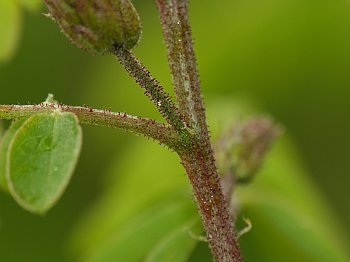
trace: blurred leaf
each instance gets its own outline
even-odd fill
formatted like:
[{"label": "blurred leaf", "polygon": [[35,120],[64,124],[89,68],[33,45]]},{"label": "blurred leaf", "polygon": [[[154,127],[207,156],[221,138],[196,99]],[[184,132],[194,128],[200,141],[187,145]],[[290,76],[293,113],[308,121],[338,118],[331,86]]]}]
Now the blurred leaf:
[{"label": "blurred leaf", "polygon": [[41,0],[17,0],[22,6],[31,11],[34,11],[39,9],[42,5],[43,1]]},{"label": "blurred leaf", "polygon": [[[168,228],[169,220],[159,220],[153,233],[144,235],[139,232],[137,238],[143,238],[144,243],[152,242],[153,235],[158,237],[153,243],[143,254],[144,255],[159,247],[156,243],[166,236],[167,232],[171,235],[175,231],[188,223],[192,223],[193,215],[197,213],[195,205],[191,200],[188,181],[175,153],[171,152],[151,141],[147,141],[142,138],[133,138],[140,143],[131,143],[126,150],[113,161],[107,186],[99,201],[82,218],[82,222],[74,232],[71,247],[74,256],[78,256],[80,261],[90,257],[97,252],[113,244],[125,232],[133,232],[136,222],[134,224],[128,221],[132,221],[145,214],[151,215],[147,220],[149,226],[154,225],[152,221],[159,215],[167,217],[163,212],[172,206],[184,203],[191,206],[192,212],[187,208],[178,211],[178,215],[173,214],[168,216],[177,216],[184,218],[178,223],[174,223]],[[183,247],[189,245],[188,238],[184,237]],[[142,250],[142,246],[137,246],[132,252],[138,249]],[[169,243],[169,253],[172,247]],[[133,261],[130,254],[130,260],[122,261]],[[187,232],[182,233],[187,236]]]},{"label": "blurred leaf", "polygon": [[198,241],[195,237],[203,233],[203,229],[201,226],[201,222],[198,218],[198,214],[195,214],[194,218],[186,222],[185,224],[173,229],[169,234],[165,235],[158,245],[150,252],[146,260],[147,262],[166,261],[188,261],[189,258]]},{"label": "blurred leaf", "polygon": [[[196,243],[196,239],[191,236],[189,231],[192,230],[193,221],[196,215],[196,210],[192,204],[188,201],[182,203],[177,200],[163,203],[159,206],[147,210],[142,214],[130,220],[123,227],[113,238],[108,241],[108,244],[88,258],[87,261],[115,261],[115,260],[135,262],[140,261],[185,261],[190,254]],[[171,260],[161,260],[169,255]]]},{"label": "blurred leaf", "polygon": [[6,162],[9,146],[15,134],[24,122],[24,120],[15,120],[17,121],[13,121],[11,125],[4,135],[5,136],[1,138],[0,143],[0,188],[4,190],[4,191],[8,191],[8,187],[6,179]]},{"label": "blurred leaf", "polygon": [[11,194],[22,207],[34,213],[43,213],[50,209],[59,198],[66,187],[70,179],[74,168],[77,162],[81,146],[81,142],[82,136],[77,117],[71,113],[63,113],[55,110],[54,112],[34,115],[27,120],[16,133],[10,145],[7,160],[7,169],[6,176]]},{"label": "blurred leaf", "polygon": [[21,16],[20,9],[16,1],[12,0],[1,0],[0,3],[0,62],[5,62],[9,60],[13,55],[17,47],[20,33],[21,29]]},{"label": "blurred leaf", "polygon": [[252,219],[253,230],[241,238],[241,245],[246,261],[295,261],[350,261],[345,248],[346,241],[337,223],[337,219],[327,207],[327,203],[309,179],[309,175],[301,166],[295,150],[289,142],[281,140],[269,156],[263,169],[253,182],[245,187],[239,187],[236,192],[242,206],[242,216]]},{"label": "blurred leaf", "polygon": [[5,133],[3,125],[1,121],[0,122],[0,142],[1,142],[2,137],[4,134]]},{"label": "blurred leaf", "polygon": [[[285,136],[277,139],[277,143],[268,154],[263,166],[252,183],[236,188],[234,198],[241,208],[239,215],[250,219],[253,226],[250,232],[241,237],[240,241],[245,261],[339,261],[349,261],[350,258],[346,251],[346,240],[338,223],[337,217],[333,213],[327,202],[323,197],[309,178],[310,176],[303,166],[299,154],[290,140]],[[230,127],[232,122],[239,121],[247,117],[247,111],[242,107],[238,106],[240,102],[222,98],[212,103],[209,112],[209,124],[212,128],[214,135]],[[237,219],[240,228],[246,227],[241,218]],[[250,118],[253,113],[249,110]],[[219,120],[222,124],[214,123]]]}]

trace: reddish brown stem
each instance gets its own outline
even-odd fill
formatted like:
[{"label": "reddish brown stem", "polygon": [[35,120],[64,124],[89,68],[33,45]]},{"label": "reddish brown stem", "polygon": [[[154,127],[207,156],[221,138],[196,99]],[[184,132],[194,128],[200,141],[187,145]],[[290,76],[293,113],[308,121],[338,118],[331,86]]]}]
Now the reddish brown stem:
[{"label": "reddish brown stem", "polygon": [[205,110],[200,90],[200,83],[195,54],[193,47],[191,30],[188,15],[188,0],[156,0],[157,5],[160,14],[164,37],[168,52],[168,60],[172,75],[175,92],[178,103],[179,111],[184,117],[189,127],[194,131],[195,135],[190,154],[186,153],[182,154],[178,152],[181,158],[193,188],[195,198],[198,204],[204,227],[207,233],[208,241],[214,257],[215,261],[241,261],[241,258],[236,235],[233,226],[233,220],[227,208],[227,203],[223,194],[219,178],[208,132],[208,128],[206,122]]},{"label": "reddish brown stem", "polygon": [[82,124],[96,125],[122,129],[126,131],[146,136],[156,140],[166,145],[170,148],[179,152],[183,151],[184,141],[179,136],[178,132],[172,127],[155,121],[156,120],[134,116],[129,115],[123,112],[113,112],[110,110],[100,110],[87,107],[71,106],[45,102],[38,105],[0,105],[0,119],[14,120],[15,119],[25,119],[35,114],[49,112],[53,110],[60,110],[73,113],[77,116]]},{"label": "reddish brown stem", "polygon": [[182,155],[181,157],[183,165],[188,175],[192,185],[194,194],[199,210],[207,236],[208,241],[215,261],[226,262],[237,262],[242,260],[241,257],[236,235],[233,226],[233,220],[227,206],[227,203],[220,184],[220,178],[216,170],[212,168],[214,165],[214,159],[203,151],[199,145],[195,144],[191,153]]}]

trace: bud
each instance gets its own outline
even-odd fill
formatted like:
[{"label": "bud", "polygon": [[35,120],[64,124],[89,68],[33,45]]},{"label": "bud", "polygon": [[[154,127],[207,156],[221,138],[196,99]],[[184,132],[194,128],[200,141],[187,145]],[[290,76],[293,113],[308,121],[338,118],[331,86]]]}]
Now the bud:
[{"label": "bud", "polygon": [[[242,124],[236,124],[217,141],[215,150],[217,162],[220,170],[225,174],[234,175],[236,181],[241,182],[249,182],[254,177],[264,161],[266,154],[275,140],[280,134],[282,132],[281,128],[268,118],[263,117],[261,118],[254,118]],[[224,181],[224,183],[229,183],[228,181]],[[230,179],[229,177],[224,179]]]},{"label": "bud", "polygon": [[60,26],[62,30],[72,42],[82,49],[94,54],[104,54],[112,51],[114,46],[122,46],[128,49],[133,48],[139,41],[141,34],[141,23],[137,12],[129,0],[45,0],[51,16]]}]

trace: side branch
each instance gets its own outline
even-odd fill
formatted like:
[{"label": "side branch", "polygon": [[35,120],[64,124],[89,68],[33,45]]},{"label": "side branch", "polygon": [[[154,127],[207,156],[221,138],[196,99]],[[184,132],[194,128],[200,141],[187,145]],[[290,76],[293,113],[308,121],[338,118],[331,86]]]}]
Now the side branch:
[{"label": "side branch", "polygon": [[184,115],[187,123],[202,137],[206,137],[208,133],[205,118],[205,111],[200,91],[200,83],[196,59],[193,47],[191,29],[188,17],[188,0],[156,0],[157,6],[159,10],[163,31],[164,37],[168,52],[168,60],[173,78],[173,83],[180,113]]},{"label": "side branch", "polygon": [[150,73],[134,55],[128,50],[123,47],[116,46],[114,49],[114,54],[118,57],[119,61],[125,68],[128,72],[145,91],[145,94],[151,99],[158,109],[160,113],[164,116],[168,123],[174,127],[177,131],[181,132],[185,130],[185,124],[181,115],[178,111],[177,108],[170,98],[170,96],[164,91],[163,87],[159,84],[157,80],[152,77]]},{"label": "side branch", "polygon": [[64,105],[44,102],[38,105],[0,105],[0,119],[5,119],[10,120],[27,118],[35,114],[47,112],[54,110],[60,110],[73,113],[77,116],[82,124],[102,126],[118,128],[154,139],[166,145],[170,148],[177,151],[181,150],[183,141],[180,138],[178,133],[171,127],[162,123],[159,123],[152,119],[143,118],[129,115],[121,112],[112,112],[109,110],[101,110],[84,107]]}]

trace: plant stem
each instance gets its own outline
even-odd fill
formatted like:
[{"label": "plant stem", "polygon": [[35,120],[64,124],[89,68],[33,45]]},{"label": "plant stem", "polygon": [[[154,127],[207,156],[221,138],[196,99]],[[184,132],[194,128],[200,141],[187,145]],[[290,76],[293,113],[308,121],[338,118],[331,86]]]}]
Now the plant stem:
[{"label": "plant stem", "polygon": [[192,185],[195,197],[207,236],[208,241],[214,257],[215,261],[226,262],[241,261],[241,258],[236,234],[233,227],[233,220],[228,208],[225,196],[223,194],[218,173],[213,168],[213,159],[205,153],[200,145],[196,144],[192,148],[191,153],[180,155],[184,168],[185,168]]},{"label": "plant stem", "polygon": [[153,102],[156,106],[160,113],[164,116],[168,123],[174,127],[177,131],[181,132],[187,129],[183,120],[183,116],[178,112],[178,110],[168,94],[164,90],[162,86],[152,77],[150,73],[134,55],[128,50],[123,47],[117,46],[114,49],[114,53],[127,71],[145,91],[145,93]]},{"label": "plant stem", "polygon": [[193,47],[191,29],[188,17],[188,0],[156,0],[160,14],[164,37],[168,52],[168,60],[172,75],[175,93],[178,103],[180,113],[184,115],[187,122],[193,129],[203,137],[207,137],[207,128],[205,114],[205,110],[200,90],[200,83],[196,59]]},{"label": "plant stem", "polygon": [[188,0],[156,0],[161,19],[165,41],[167,47],[169,64],[173,78],[173,82],[180,113],[183,115],[190,128],[194,130],[195,134],[190,154],[179,154],[182,160],[183,165],[191,182],[195,196],[207,235],[208,241],[214,257],[215,261],[242,261],[241,257],[236,234],[233,227],[233,219],[228,209],[228,205],[222,190],[220,182],[220,178],[218,174],[206,122],[205,110],[200,90],[200,84],[197,64],[192,41],[191,29],[188,17]]},{"label": "plant stem", "polygon": [[184,142],[174,128],[164,124],[156,122],[155,120],[128,115],[122,112],[112,112],[109,110],[101,110],[84,107],[64,105],[44,102],[38,105],[0,105],[0,119],[5,119],[10,120],[27,118],[35,114],[47,112],[54,110],[60,110],[73,113],[77,116],[82,124],[112,127],[113,128],[118,128],[154,139],[174,150],[181,152],[184,148]]}]

